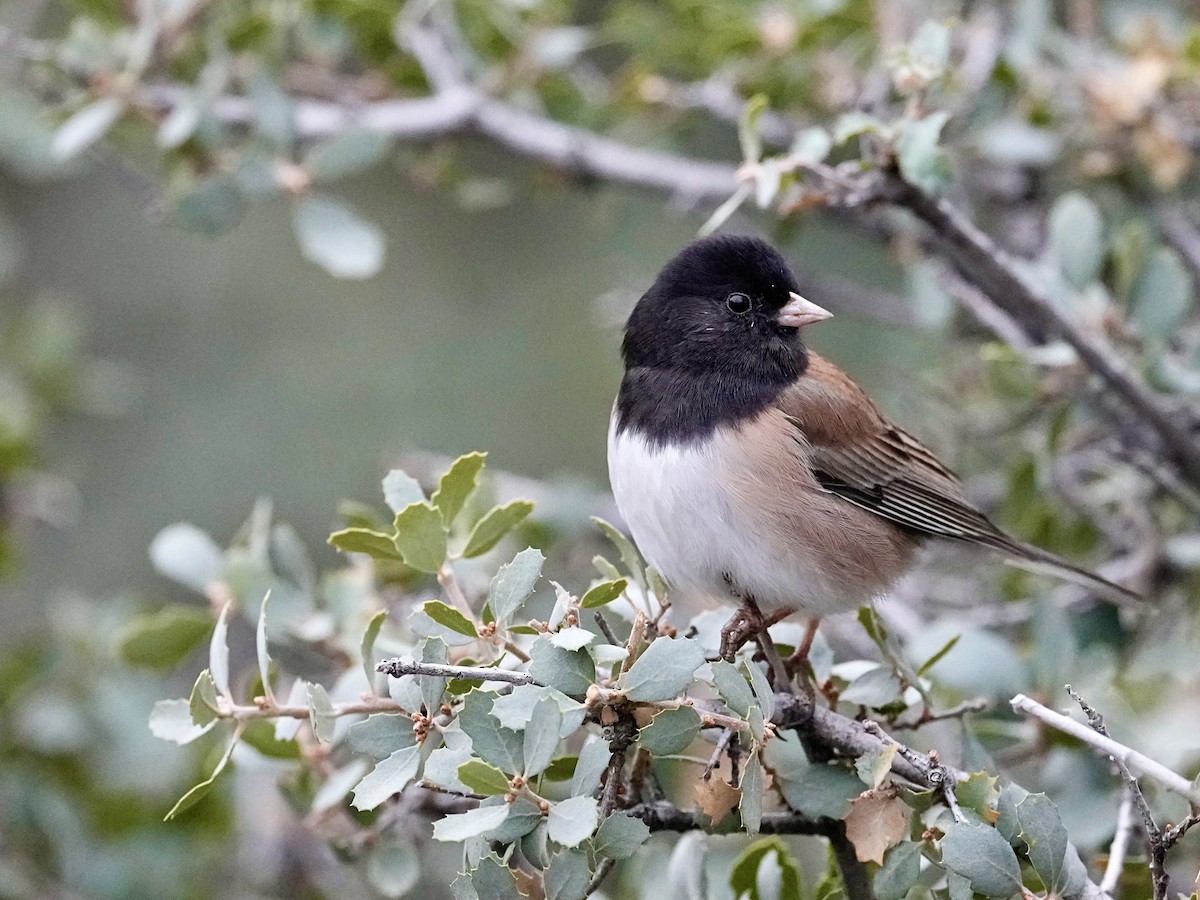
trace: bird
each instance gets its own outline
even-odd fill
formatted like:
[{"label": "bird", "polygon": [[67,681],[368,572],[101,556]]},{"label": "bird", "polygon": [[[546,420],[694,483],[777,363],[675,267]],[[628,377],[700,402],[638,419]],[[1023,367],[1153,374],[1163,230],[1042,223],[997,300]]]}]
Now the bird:
[{"label": "bird", "polygon": [[667,263],[630,312],[621,347],[625,370],[610,418],[607,465],[616,506],[644,557],[675,591],[741,605],[722,633],[722,656],[729,658],[753,634],[766,638],[766,626],[794,612],[810,618],[809,642],[820,618],[867,605],[884,595],[913,564],[917,548],[930,538],[983,546],[1021,567],[1055,575],[1119,603],[1137,598],[1137,594],[1000,530],[968,497],[961,480],[916,438],[891,421],[841,368],[805,346],[803,330],[831,317],[831,312],[802,296],[792,270],[774,246],[754,236],[715,235],[692,242]]}]

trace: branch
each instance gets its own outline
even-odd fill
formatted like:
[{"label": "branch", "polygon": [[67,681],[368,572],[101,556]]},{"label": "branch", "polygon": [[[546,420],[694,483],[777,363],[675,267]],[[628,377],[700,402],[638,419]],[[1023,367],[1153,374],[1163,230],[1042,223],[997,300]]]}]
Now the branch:
[{"label": "branch", "polygon": [[1010,702],[1013,709],[1034,717],[1057,730],[1076,738],[1109,756],[1118,764],[1128,768],[1133,777],[1146,777],[1168,790],[1185,798],[1193,805],[1200,805],[1200,790],[1187,779],[1148,757],[1060,713],[1051,710],[1034,700],[1022,694],[1017,694]]},{"label": "branch", "polygon": [[[703,823],[692,810],[683,810],[666,800],[662,799],[636,804],[625,811],[648,824],[651,831],[684,832],[703,829]],[[800,834],[828,836],[838,824],[830,819],[813,820],[795,812],[767,813],[763,815],[760,830],[764,834]]]},{"label": "branch", "polygon": [[525,673],[494,668],[471,667],[454,665],[408,661],[398,658],[394,658],[377,663],[376,671],[386,673],[394,677],[400,677],[404,675],[427,675],[442,677],[501,682],[522,685],[544,686],[542,682]]},{"label": "branch", "polygon": [[1133,800],[1132,793],[1127,790],[1122,793],[1122,799],[1118,812],[1117,822],[1113,840],[1110,846],[1106,867],[1099,885],[1101,890],[1110,893],[1116,890],[1122,872],[1128,846],[1133,830],[1133,819],[1132,812]]}]

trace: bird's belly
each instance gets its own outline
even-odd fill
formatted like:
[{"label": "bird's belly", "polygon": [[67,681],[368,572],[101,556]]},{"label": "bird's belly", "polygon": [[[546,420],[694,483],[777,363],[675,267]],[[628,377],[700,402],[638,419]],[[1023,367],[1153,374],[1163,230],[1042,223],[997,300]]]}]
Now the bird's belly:
[{"label": "bird's belly", "polygon": [[[829,567],[817,559],[817,549],[806,545],[768,509],[747,505],[745,496],[736,496],[746,477],[746,457],[737,455],[736,443],[715,434],[711,439],[683,445],[654,446],[628,430],[618,435],[612,427],[609,438],[609,477],[618,507],[642,553],[675,590],[729,601],[738,595],[752,595],[764,610],[786,608],[817,616],[851,609],[869,601],[880,588],[829,576]],[[861,548],[846,546],[845,552],[850,555]]]}]

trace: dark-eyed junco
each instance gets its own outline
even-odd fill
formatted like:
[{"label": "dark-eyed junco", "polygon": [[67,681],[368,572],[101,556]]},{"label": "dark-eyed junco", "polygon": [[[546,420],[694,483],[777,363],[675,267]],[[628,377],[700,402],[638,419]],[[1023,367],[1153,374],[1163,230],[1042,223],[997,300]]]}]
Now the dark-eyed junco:
[{"label": "dark-eyed junco", "polygon": [[841,368],[805,348],[800,330],[832,314],[799,295],[795,278],[780,254],[763,240],[717,235],[693,243],[672,259],[637,303],[627,323],[623,346],[625,373],[613,411],[608,446],[610,478],[617,505],[640,549],[673,588],[686,593],[754,603],[772,620],[789,611],[814,618],[863,606],[885,592],[911,565],[917,545],[933,537],[984,545],[1023,567],[1050,572],[1112,599],[1129,600],[1134,593],[1002,532],[967,499],[962,483],[920,442],[890,422]]}]

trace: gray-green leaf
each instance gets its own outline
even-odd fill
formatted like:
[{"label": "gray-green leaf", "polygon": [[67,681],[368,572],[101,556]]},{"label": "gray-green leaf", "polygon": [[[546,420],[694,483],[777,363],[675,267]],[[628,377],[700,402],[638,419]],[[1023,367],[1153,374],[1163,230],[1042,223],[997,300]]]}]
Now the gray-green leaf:
[{"label": "gray-green leaf", "polygon": [[699,643],[689,638],[659,638],[653,642],[624,675],[622,690],[629,699],[635,701],[653,701],[674,698],[690,684],[697,668],[704,663],[704,653]]},{"label": "gray-green leaf", "polygon": [[557,701],[553,697],[545,696],[536,703],[524,732],[523,746],[525,761],[525,777],[530,778],[539,775],[552,760],[559,743],[559,736],[563,717]]},{"label": "gray-green leaf", "polygon": [[314,734],[318,741],[326,743],[332,740],[337,717],[330,699],[324,687],[316,683],[307,683],[306,688],[310,721]]},{"label": "gray-green leaf", "polygon": [[746,760],[741,782],[741,798],[739,804],[743,825],[751,836],[756,835],[759,831],[761,826],[764,789],[764,773],[759,757],[759,752],[756,748]]},{"label": "gray-green leaf", "polygon": [[1016,805],[1016,814],[1020,829],[1020,836],[1028,848],[1027,853],[1030,862],[1048,891],[1059,894],[1066,883],[1066,857],[1068,846],[1068,836],[1057,809],[1051,800],[1043,793],[1030,794]]},{"label": "gray-green leaf", "polygon": [[460,814],[446,816],[434,824],[433,836],[435,840],[450,842],[462,842],[472,837],[479,836],[500,826],[509,815],[509,807],[506,803],[496,806],[482,807]]},{"label": "gray-green leaf", "polygon": [[383,265],[385,249],[384,235],[377,226],[361,218],[342,202],[317,194],[311,194],[296,201],[293,211],[293,227],[304,256],[338,278],[365,279],[377,274]]},{"label": "gray-green leaf", "polygon": [[990,897],[1007,898],[1021,891],[1020,867],[1016,856],[1006,840],[993,828],[983,825],[956,823],[951,826],[941,844],[943,862],[946,867],[970,881],[972,890]]},{"label": "gray-green leaf", "polygon": [[1094,280],[1098,274],[1105,252],[1103,220],[1098,209],[1087,197],[1077,192],[1070,192],[1057,199],[1050,213],[1048,227],[1050,244],[1060,269],[1069,282],[1076,288],[1083,288]]},{"label": "gray-green leaf", "polygon": [[394,469],[389,471],[382,481],[382,485],[385,501],[395,516],[412,504],[423,502],[427,499],[418,481],[401,469]]},{"label": "gray-green leaf", "polygon": [[626,859],[632,856],[650,836],[650,829],[642,820],[621,812],[610,815],[602,822],[595,838],[595,846],[597,854],[614,859]]},{"label": "gray-green leaf", "polygon": [[570,651],[554,646],[546,636],[540,636],[534,643],[530,651],[531,659],[528,671],[532,677],[568,695],[582,696],[595,680],[595,665],[591,657],[584,651]]},{"label": "gray-green leaf", "polygon": [[598,802],[590,796],[571,797],[556,804],[551,808],[547,821],[548,834],[551,840],[565,847],[573,847],[585,840],[595,831],[598,820]]},{"label": "gray-green leaf", "polygon": [[540,550],[531,547],[519,552],[511,562],[501,567],[489,586],[488,605],[499,627],[507,627],[515,613],[532,593],[540,575],[545,558]]},{"label": "gray-green leaf", "polygon": [[546,892],[546,900],[581,900],[585,898],[592,875],[588,863],[587,855],[579,850],[568,849],[558,852],[551,860],[544,877]]},{"label": "gray-green leaf", "polygon": [[702,723],[699,715],[692,707],[679,707],[658,712],[647,725],[640,729],[638,737],[639,746],[651,753],[659,756],[683,753],[697,737]]}]

